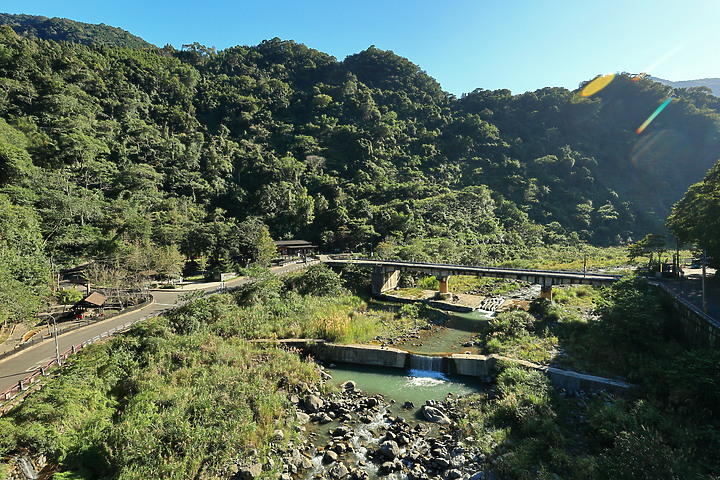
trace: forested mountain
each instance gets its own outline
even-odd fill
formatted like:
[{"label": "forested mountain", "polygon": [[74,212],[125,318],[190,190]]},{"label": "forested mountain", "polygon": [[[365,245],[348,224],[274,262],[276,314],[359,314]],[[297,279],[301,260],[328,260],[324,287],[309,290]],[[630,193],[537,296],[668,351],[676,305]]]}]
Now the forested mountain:
[{"label": "forested mountain", "polygon": [[720,78],[709,78],[693,80],[677,81],[672,81],[654,77],[650,77],[653,81],[676,88],[707,88],[711,90],[714,95],[720,97]]},{"label": "forested mountain", "polygon": [[[169,46],[152,50],[24,38],[6,25],[0,31],[0,220],[13,227],[0,232],[0,242],[14,253],[0,264],[0,282],[20,282],[41,289],[48,279],[25,265],[72,264],[82,258],[101,258],[135,270],[149,267],[136,259],[181,255],[215,270],[234,268],[251,258],[249,245],[267,225],[273,238],[304,237],[329,250],[376,248],[406,257],[494,264],[532,253],[532,247],[546,243],[586,241],[601,244],[629,241],[660,229],[673,204],[716,162],[720,151],[720,99],[698,89],[672,89],[649,80],[620,75],[591,98],[557,87],[516,95],[506,90],[477,90],[458,99],[442,91],[440,85],[409,60],[373,47],[342,60],[293,42],[273,39],[254,46],[238,46],[218,52],[194,43],[179,51]],[[641,135],[635,129],[671,94],[674,100]]]},{"label": "forested mountain", "polygon": [[86,45],[99,44],[112,45],[133,48],[148,48],[153,49],[157,47],[134,35],[122,29],[102,24],[97,25],[73,21],[68,19],[19,14],[19,15],[0,13],[0,25],[8,25],[17,33],[24,37],[48,40],[76,42]]}]

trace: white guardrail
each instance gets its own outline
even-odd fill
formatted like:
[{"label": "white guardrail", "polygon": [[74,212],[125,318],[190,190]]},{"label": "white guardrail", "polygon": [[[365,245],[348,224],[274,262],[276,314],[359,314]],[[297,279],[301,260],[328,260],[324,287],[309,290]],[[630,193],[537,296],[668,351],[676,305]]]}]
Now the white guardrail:
[{"label": "white guardrail", "polygon": [[[58,358],[53,358],[52,360],[43,365],[38,367],[12,387],[0,392],[0,407],[21,393],[29,388],[40,379],[49,375],[49,369],[58,365]],[[112,328],[90,339],[76,345],[59,355],[60,367],[67,358],[83,349],[87,346],[125,331],[135,324],[166,313],[173,308],[168,308],[142,317]],[[280,272],[282,274],[296,271],[321,262],[318,260],[313,260],[306,263],[300,263]],[[228,291],[239,287],[233,287],[229,288],[222,286],[207,294],[209,295]]]}]

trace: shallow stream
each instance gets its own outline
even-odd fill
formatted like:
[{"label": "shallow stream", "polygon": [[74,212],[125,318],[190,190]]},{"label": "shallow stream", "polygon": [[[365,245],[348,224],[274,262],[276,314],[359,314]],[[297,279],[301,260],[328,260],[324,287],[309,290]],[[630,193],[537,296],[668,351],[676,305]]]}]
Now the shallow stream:
[{"label": "shallow stream", "polygon": [[398,343],[392,346],[414,353],[431,354],[441,354],[462,353],[468,351],[474,354],[478,353],[478,349],[474,347],[463,347],[464,343],[472,341],[474,337],[493,316],[493,312],[479,310],[465,313],[448,312],[448,321],[441,327],[421,332],[421,338]]},{"label": "shallow stream", "polygon": [[[379,465],[368,459],[368,452],[377,450],[384,437],[385,433],[397,419],[402,417],[411,430],[419,428],[423,432],[414,443],[424,441],[428,438],[440,434],[440,426],[426,421],[421,414],[420,408],[427,400],[440,401],[445,400],[449,395],[460,396],[482,392],[484,388],[483,384],[477,380],[467,377],[448,376],[437,372],[417,370],[407,370],[379,367],[344,364],[337,364],[325,368],[332,376],[332,382],[339,385],[352,380],[361,391],[368,396],[382,395],[387,403],[383,402],[371,422],[365,423],[354,423],[353,436],[349,443],[353,447],[343,456],[342,461],[351,468],[358,468],[366,472],[370,480],[382,478],[392,480],[406,479],[407,475],[401,472],[381,475]],[[315,423],[308,425],[314,444],[319,447],[333,444],[333,432],[340,424],[334,421],[324,425]],[[311,460],[314,466],[310,471],[305,472],[300,478],[308,479],[317,478],[329,478],[330,465],[323,465],[323,452],[318,452]],[[401,448],[401,453],[412,447],[409,445]]]}]

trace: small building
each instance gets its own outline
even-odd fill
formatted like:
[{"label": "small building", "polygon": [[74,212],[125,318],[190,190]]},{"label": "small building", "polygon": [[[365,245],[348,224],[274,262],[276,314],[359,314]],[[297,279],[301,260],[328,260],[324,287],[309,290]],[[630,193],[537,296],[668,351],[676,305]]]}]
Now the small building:
[{"label": "small building", "polygon": [[313,255],[317,252],[318,247],[305,240],[282,240],[280,241],[274,241],[277,251],[278,256],[282,258],[285,257],[295,257]]},{"label": "small building", "polygon": [[108,297],[97,292],[93,292],[80,301],[73,305],[72,310],[76,316],[76,317],[81,318],[83,313],[88,310],[95,309],[98,315],[102,315],[104,313],[103,308]]}]

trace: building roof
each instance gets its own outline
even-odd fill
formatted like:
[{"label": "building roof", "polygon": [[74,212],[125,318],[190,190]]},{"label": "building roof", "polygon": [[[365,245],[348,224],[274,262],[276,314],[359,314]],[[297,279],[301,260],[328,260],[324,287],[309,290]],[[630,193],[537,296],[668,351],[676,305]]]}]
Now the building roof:
[{"label": "building roof", "polygon": [[279,247],[281,246],[286,247],[316,247],[316,245],[312,245],[310,242],[303,240],[281,240],[277,241],[272,242]]},{"label": "building roof", "polygon": [[102,306],[105,302],[107,298],[103,295],[97,292],[93,292],[82,300],[74,305],[74,308],[96,308]]}]

